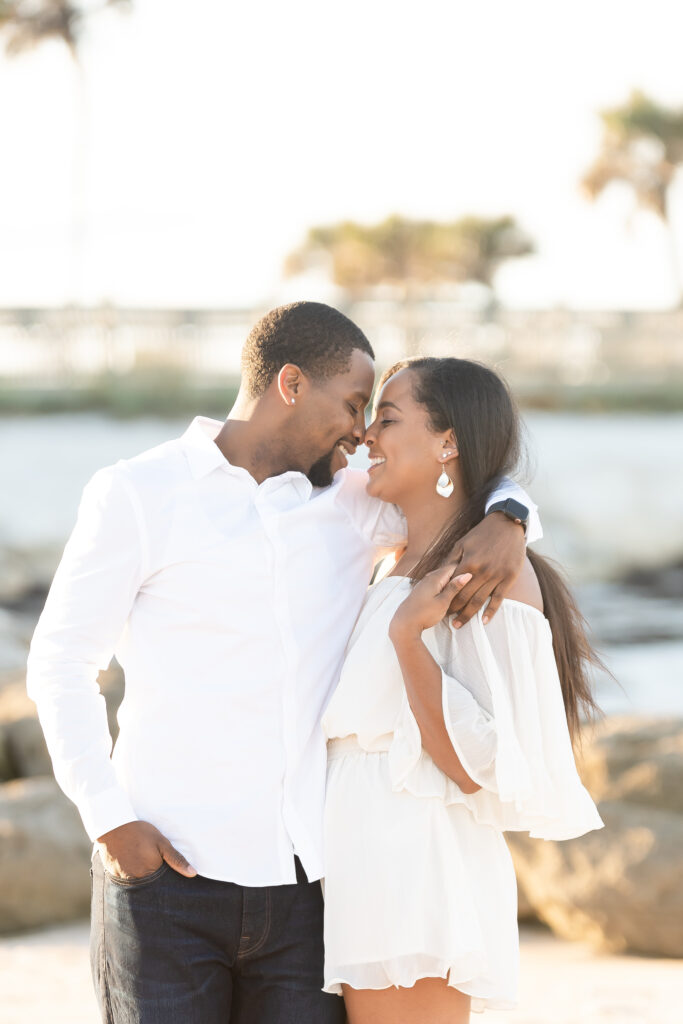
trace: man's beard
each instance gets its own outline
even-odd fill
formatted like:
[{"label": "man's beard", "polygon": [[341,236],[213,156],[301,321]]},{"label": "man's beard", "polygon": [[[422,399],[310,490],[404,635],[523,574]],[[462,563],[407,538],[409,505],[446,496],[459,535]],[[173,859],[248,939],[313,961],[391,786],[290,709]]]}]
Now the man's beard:
[{"label": "man's beard", "polygon": [[314,463],[308,471],[307,476],[312,485],[316,487],[326,487],[332,484],[333,480],[333,476],[331,466],[335,450],[325,455]]}]

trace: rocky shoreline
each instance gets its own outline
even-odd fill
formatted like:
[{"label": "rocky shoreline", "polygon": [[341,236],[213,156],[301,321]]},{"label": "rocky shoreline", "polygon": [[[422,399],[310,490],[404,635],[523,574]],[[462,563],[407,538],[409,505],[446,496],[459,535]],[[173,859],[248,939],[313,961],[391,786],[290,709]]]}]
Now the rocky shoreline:
[{"label": "rocky shoreline", "polygon": [[[514,834],[508,837],[518,877],[521,919],[541,921],[562,938],[585,940],[603,949],[683,958],[683,744],[683,717],[611,716],[584,733],[580,772],[605,821],[606,829],[565,843],[545,842]],[[56,786],[35,707],[26,695],[24,665],[28,643],[45,598],[46,586],[38,570],[20,586],[20,567],[17,561],[0,588],[0,872],[14,883],[0,889],[0,933],[12,933],[76,919],[88,913],[90,845],[75,808]],[[624,643],[683,639],[683,560],[659,569],[630,574],[618,583],[582,587],[579,598],[598,641]],[[113,737],[117,734],[116,712],[123,695],[123,675],[115,663],[100,678]]]},{"label": "rocky shoreline", "polygon": [[[651,718],[628,716],[607,718],[584,731],[580,761],[582,778],[597,803],[607,828],[561,844],[532,839],[515,833],[508,836],[519,883],[521,919],[541,921],[562,938],[585,940],[602,949],[683,958],[683,754],[683,718]],[[25,694],[23,678],[17,677],[0,692],[0,873],[14,882],[0,891],[0,933],[9,933],[75,919],[87,913],[89,897],[89,863],[91,848],[74,805],[62,794],[51,774],[50,762],[34,707]],[[124,692],[121,672],[115,665],[100,677],[113,736],[116,732],[116,710]]]}]

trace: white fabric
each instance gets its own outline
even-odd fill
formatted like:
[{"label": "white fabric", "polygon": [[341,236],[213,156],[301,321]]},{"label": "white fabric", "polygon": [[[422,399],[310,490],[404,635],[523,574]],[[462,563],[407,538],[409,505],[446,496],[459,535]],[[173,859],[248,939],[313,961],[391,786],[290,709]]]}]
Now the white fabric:
[{"label": "white fabric", "polygon": [[328,742],[328,778],[325,823],[326,861],[325,990],[339,992],[341,981],[356,987],[411,986],[418,977],[439,976],[473,997],[473,1009],[514,1006],[517,987],[516,888],[509,855],[502,836],[503,830],[523,830],[545,839],[566,839],[603,826],[596,808],[578,776],[571,747],[548,622],[538,610],[508,599],[488,626],[482,624],[483,611],[457,632],[445,622],[423,634],[424,642],[441,668],[444,720],[453,745],[467,772],[483,789],[468,796],[436,766],[422,746],[419,728],[409,705],[398,660],[387,634],[391,618],[411,589],[408,579],[388,576],[371,588],[349,643],[340,681],[322,720]]},{"label": "white fabric", "polygon": [[[59,784],[76,803],[92,839],[137,817],[154,823],[204,876],[255,886],[295,882],[293,854],[298,854],[310,880],[322,876],[322,822],[326,758],[319,717],[338,677],[345,647],[379,553],[405,541],[405,523],[395,508],[367,496],[365,472],[340,470],[330,488],[314,489],[302,473],[288,472],[258,484],[245,469],[229,464],[213,441],[222,424],[197,418],[182,437],[96,473],[84,492],[76,527],[68,543],[33,640],[29,661],[28,691],[37,704]],[[114,652],[125,671],[127,689],[119,712],[120,734],[112,757],[104,703],[95,680]],[[530,503],[524,493],[510,483],[508,495]]]}]

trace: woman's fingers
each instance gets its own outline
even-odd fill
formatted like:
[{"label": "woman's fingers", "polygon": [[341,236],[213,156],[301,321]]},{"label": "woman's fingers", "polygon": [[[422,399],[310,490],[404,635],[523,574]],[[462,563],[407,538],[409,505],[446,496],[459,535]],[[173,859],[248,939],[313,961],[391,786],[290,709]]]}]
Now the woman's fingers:
[{"label": "woman's fingers", "polygon": [[452,579],[456,570],[456,566],[452,563],[447,563],[434,570],[426,575],[425,579],[432,581],[436,594],[440,594]]},{"label": "woman's fingers", "polygon": [[450,563],[443,566],[429,574],[433,578],[437,595],[441,594],[448,588],[453,598],[472,578],[472,573],[462,573],[454,575],[458,569],[456,565]]},{"label": "woman's fingers", "polygon": [[460,574],[451,578],[448,584],[453,590],[454,595],[459,594],[462,589],[472,580],[472,573],[463,573],[465,574]]},{"label": "woman's fingers", "polygon": [[462,609],[463,610],[482,584],[481,577],[476,577],[471,573],[467,573],[469,580],[465,585],[456,592],[450,605],[449,610],[449,614],[458,616]]}]

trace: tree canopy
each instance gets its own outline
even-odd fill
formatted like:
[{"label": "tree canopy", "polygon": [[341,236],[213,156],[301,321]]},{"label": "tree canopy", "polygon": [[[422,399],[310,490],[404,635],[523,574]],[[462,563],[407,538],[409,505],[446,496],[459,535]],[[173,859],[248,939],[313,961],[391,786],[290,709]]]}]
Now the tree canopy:
[{"label": "tree canopy", "polygon": [[634,91],[627,102],[621,106],[601,112],[603,132],[600,152],[582,179],[582,188],[591,199],[596,199],[612,182],[623,182],[632,189],[638,206],[653,212],[662,219],[668,231],[672,271],[679,298],[679,303],[683,304],[683,284],[680,279],[677,244],[670,218],[670,201],[671,187],[683,160],[683,109],[672,109],[657,103],[640,91]]},{"label": "tree canopy", "polygon": [[668,211],[668,191],[678,167],[683,161],[683,109],[673,110],[656,103],[641,92],[635,91],[624,105],[601,112],[603,131],[601,150],[596,159],[584,176],[582,186],[590,198],[598,197],[607,186],[616,181],[624,182],[634,190],[638,203],[666,219]]},{"label": "tree canopy", "polygon": [[304,243],[288,257],[285,269],[289,274],[326,262],[335,283],[352,292],[384,283],[400,285],[476,281],[491,287],[496,270],[504,260],[534,252],[533,243],[511,216],[489,219],[471,216],[452,222],[414,220],[395,215],[372,226],[351,221],[310,228]]}]

